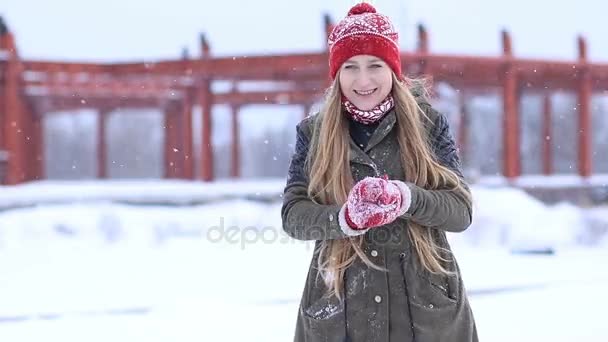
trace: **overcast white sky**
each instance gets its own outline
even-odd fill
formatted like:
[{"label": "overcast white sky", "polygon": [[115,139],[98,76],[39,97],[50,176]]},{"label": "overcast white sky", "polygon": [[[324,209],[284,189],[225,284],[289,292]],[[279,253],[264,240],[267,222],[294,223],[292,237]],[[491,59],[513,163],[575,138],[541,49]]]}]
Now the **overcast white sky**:
[{"label": "overcast white sky", "polygon": [[[198,32],[206,32],[212,45],[212,52],[217,55],[245,55],[299,51],[315,51],[324,47],[322,13],[327,12],[336,20],[344,16],[354,1],[304,0],[218,0],[174,0],[170,1],[132,0],[75,1],[71,0],[1,0],[0,12],[16,36],[20,54],[27,58],[111,61],[150,60],[177,57],[184,46],[189,46],[192,55],[198,55]],[[494,55],[500,52],[499,32],[502,27],[510,28],[513,36],[515,53],[520,56],[571,59],[576,57],[576,35],[583,32],[588,39],[591,60],[608,62],[608,43],[605,21],[608,3],[602,0],[583,0],[563,2],[552,0],[511,0],[507,1],[469,0],[448,1],[444,0],[377,0],[372,2],[380,11],[391,16],[401,32],[402,48],[411,50],[415,40],[415,27],[418,22],[426,23],[431,36],[431,49],[436,52]]]}]

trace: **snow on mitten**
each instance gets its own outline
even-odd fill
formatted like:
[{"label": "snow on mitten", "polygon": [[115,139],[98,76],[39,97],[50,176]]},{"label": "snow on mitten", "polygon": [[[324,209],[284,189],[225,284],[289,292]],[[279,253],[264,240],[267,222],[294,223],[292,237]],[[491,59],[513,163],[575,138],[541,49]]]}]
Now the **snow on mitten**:
[{"label": "snow on mitten", "polygon": [[[377,204],[381,206],[391,206],[395,203],[401,209],[403,199],[401,189],[397,182],[400,181],[390,181],[387,175],[381,178],[373,177],[367,177],[357,183],[353,188],[349,197],[353,197],[354,200],[360,202],[368,202]],[[407,187],[404,183],[403,186]]]},{"label": "snow on mitten", "polygon": [[411,205],[411,191],[408,185],[404,182],[396,180],[388,180],[389,185],[386,187],[391,190],[387,190],[387,193],[394,194],[395,190],[399,192],[400,202],[400,206],[398,216],[404,215],[409,209]]},{"label": "snow on mitten", "polygon": [[[353,230],[364,230],[363,232],[370,228],[387,224],[394,221],[400,214],[402,206],[402,199],[401,192],[398,186],[388,181],[386,176],[383,178],[371,177],[367,177],[357,183],[351,190],[346,203],[340,213],[341,225],[343,223]],[[354,233],[343,227],[343,231],[347,233]],[[358,235],[362,232],[354,232],[358,234],[348,234],[351,235]]]},{"label": "snow on mitten", "polygon": [[352,205],[347,205],[346,215],[348,224],[352,224],[354,229],[362,229],[378,227],[393,222],[398,216],[399,208],[396,204],[388,205],[380,205],[373,203],[363,202]]}]

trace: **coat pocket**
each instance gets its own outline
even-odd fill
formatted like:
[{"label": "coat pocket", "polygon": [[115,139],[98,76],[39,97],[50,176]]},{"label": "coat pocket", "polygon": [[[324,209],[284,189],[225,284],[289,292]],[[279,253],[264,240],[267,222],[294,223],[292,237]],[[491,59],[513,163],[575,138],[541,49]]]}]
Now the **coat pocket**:
[{"label": "coat pocket", "polygon": [[[459,276],[456,272],[447,274],[439,273],[432,273],[422,266],[415,252],[409,260],[409,264],[404,269],[407,286],[411,296],[410,300],[414,303],[421,306],[426,306],[431,309],[437,310],[437,309],[453,307],[459,302]],[[452,269],[452,264],[444,265],[448,270]]]},{"label": "coat pocket", "polygon": [[458,311],[459,303],[454,299],[450,297],[450,288],[444,275],[431,273],[425,270],[419,269],[414,270],[413,267],[406,271],[406,282],[411,318],[416,339],[422,341],[459,341],[450,339],[450,332],[454,323],[458,318]]},{"label": "coat pocket", "polygon": [[430,292],[434,292],[433,297],[439,300],[444,299],[456,303],[458,300],[458,287],[459,281],[457,273],[444,274],[432,273],[425,269],[418,272],[418,276],[425,281]]},{"label": "coat pocket", "polygon": [[344,341],[346,337],[346,327],[344,305],[338,301],[335,297],[330,298],[321,298],[308,307],[302,307],[300,314],[303,319],[305,342],[325,342]]},{"label": "coat pocket", "polygon": [[[418,259],[415,266],[416,272],[419,277],[426,281],[430,290],[450,301],[456,304],[460,299],[460,285],[461,281],[457,264],[455,259],[451,252],[447,253],[443,252],[442,257],[446,260],[442,261],[442,266],[450,273],[435,273],[431,272],[422,266]],[[450,250],[448,242],[445,233],[436,231],[435,238],[439,245],[446,250]]]}]

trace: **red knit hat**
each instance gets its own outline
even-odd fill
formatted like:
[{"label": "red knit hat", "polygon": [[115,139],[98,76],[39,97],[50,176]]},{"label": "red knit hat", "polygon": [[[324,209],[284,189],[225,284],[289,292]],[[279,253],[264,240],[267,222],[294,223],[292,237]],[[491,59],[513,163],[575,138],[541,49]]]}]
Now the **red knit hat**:
[{"label": "red knit hat", "polygon": [[377,13],[375,8],[371,5],[367,3],[359,3],[351,8],[347,16],[334,27],[328,39],[329,51],[330,76],[333,81],[338,70],[344,62],[353,56],[364,54],[379,57],[387,63],[399,78],[402,78],[401,71],[401,67],[400,52],[398,44],[398,34],[388,17],[384,15]]}]

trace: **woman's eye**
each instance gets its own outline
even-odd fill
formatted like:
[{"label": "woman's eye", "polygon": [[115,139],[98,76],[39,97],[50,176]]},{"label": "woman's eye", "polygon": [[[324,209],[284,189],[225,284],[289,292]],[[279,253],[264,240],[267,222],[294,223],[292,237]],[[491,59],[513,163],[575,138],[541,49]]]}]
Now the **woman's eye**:
[{"label": "woman's eye", "polygon": [[353,65],[347,65],[343,68],[346,69],[353,69],[356,67]]},{"label": "woman's eye", "polygon": [[372,63],[371,68],[380,68],[383,66],[379,64],[373,64]]}]

